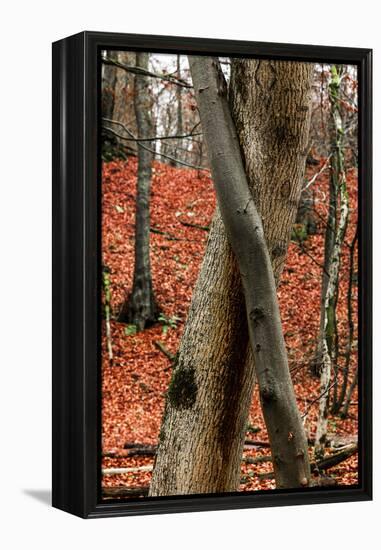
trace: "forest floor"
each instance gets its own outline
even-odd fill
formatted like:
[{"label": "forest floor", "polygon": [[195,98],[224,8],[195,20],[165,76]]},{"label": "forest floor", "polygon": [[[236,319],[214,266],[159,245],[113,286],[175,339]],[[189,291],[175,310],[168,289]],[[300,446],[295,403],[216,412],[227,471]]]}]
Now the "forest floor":
[{"label": "forest floor", "polygon": [[[166,393],[171,374],[171,362],[157,346],[157,341],[173,355],[177,352],[194,286],[200,267],[208,235],[207,230],[215,208],[215,196],[211,180],[206,172],[171,167],[158,161],[154,163],[151,199],[151,263],[154,289],[163,319],[151,328],[135,335],[132,328],[117,322],[115,318],[125,297],[131,291],[134,259],[134,221],[137,160],[131,157],[126,161],[103,163],[102,236],[103,264],[110,269],[112,311],[114,318],[111,322],[113,359],[112,363],[108,360],[104,326],[102,340],[102,468],[133,468],[132,472],[103,477],[102,486],[147,486],[150,481],[153,456],[123,456],[129,453],[125,446],[157,444]],[[318,213],[318,231],[299,244],[291,241],[278,292],[283,328],[298,405],[303,416],[308,437],[313,441],[318,410],[319,380],[311,376],[308,368],[314,352],[319,320],[321,280],[324,244],[324,221],[327,217],[328,171],[324,171],[314,182],[315,208]],[[337,416],[329,416],[329,432],[332,437],[332,445],[325,450],[327,454],[334,453],[334,447],[357,441],[358,423],[357,389],[352,397],[348,418],[344,420]],[[247,438],[261,444],[255,446],[245,445],[244,457],[269,457],[268,439],[256,391],[250,410]],[[344,351],[348,332],[347,303],[349,247],[344,245],[340,278],[340,290],[337,309],[340,352]],[[242,463],[241,491],[275,488],[274,480],[264,476],[273,469],[270,461],[252,464]],[[357,453],[350,458],[330,469],[329,475],[338,486],[358,484]],[[357,173],[352,171],[347,175],[351,210],[346,242],[350,243],[354,235],[357,211]],[[355,334],[350,369],[350,381],[357,364],[357,318],[354,314]],[[357,312],[357,285],[353,285],[353,310]],[[320,167],[307,169],[307,177],[311,177]]]}]

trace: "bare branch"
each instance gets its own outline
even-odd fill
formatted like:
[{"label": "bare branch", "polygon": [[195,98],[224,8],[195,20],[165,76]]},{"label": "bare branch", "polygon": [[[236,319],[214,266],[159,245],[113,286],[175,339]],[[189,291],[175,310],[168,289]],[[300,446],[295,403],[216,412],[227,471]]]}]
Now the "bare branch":
[{"label": "bare branch", "polygon": [[317,179],[326,169],[328,166],[329,161],[332,155],[332,152],[327,158],[325,162],[321,168],[306,184],[303,188],[302,191],[303,191],[309,188]]},{"label": "bare branch", "polygon": [[324,397],[330,390],[331,388],[337,384],[337,379],[335,378],[333,382],[316,398],[310,402],[303,415],[302,414],[302,419],[306,417],[308,413],[308,412],[312,406],[314,404]]},{"label": "bare branch", "polygon": [[325,268],[324,265],[320,264],[306,249],[303,244],[298,238],[297,240],[293,241],[294,243],[298,245],[302,252],[308,256],[317,266],[323,270],[325,274],[329,277],[329,274]]},{"label": "bare branch", "polygon": [[[132,132],[125,125],[118,121],[111,121],[111,119],[103,119],[113,123],[123,128],[124,131],[136,142],[138,146],[154,154],[173,161],[179,164],[201,171],[210,172],[210,170],[204,167],[195,165],[178,159],[170,155],[160,152],[156,151],[140,142]],[[116,134],[116,132],[111,129],[107,128],[110,132]]]},{"label": "bare branch", "polygon": [[[155,136],[144,138],[131,137],[127,137],[119,134],[110,128],[106,126],[101,126],[105,129],[108,130],[115,135],[121,139],[126,140],[124,141],[145,142],[165,140],[181,139],[193,137],[202,135],[202,132],[190,133],[182,135],[160,136]],[[122,124],[117,121],[111,119],[103,118],[101,119],[105,122],[116,124]]]},{"label": "bare branch", "polygon": [[111,59],[107,57],[103,56],[102,58],[102,62],[107,65],[115,66],[128,72],[142,76],[145,76],[163,80],[179,86],[190,89],[194,88],[184,80],[180,78],[174,77],[171,73],[165,74],[161,74],[153,73],[143,68],[136,66],[130,66]]}]

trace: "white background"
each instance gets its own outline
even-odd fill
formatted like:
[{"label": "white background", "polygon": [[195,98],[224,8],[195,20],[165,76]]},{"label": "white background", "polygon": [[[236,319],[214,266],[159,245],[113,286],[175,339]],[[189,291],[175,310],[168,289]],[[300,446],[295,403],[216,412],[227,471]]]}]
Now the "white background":
[{"label": "white background", "polygon": [[[0,539],[6,540],[3,548],[61,549],[66,547],[111,550],[118,548],[182,548],[256,548],[309,549],[334,548],[359,549],[363,546],[376,548],[376,534],[380,532],[379,471],[376,471],[376,498],[374,502],[154,516],[92,520],[82,520],[51,508],[48,503],[51,473],[51,345],[51,228],[51,42],[83,30],[127,32],[361,47],[375,48],[376,98],[380,96],[380,20],[376,13],[377,2],[368,0],[321,0],[313,2],[286,0],[260,2],[191,0],[101,1],[97,0],[25,1],[9,0],[2,4],[1,25],[0,145],[1,157],[0,232],[1,240],[0,299],[1,347],[0,398],[1,522]],[[380,191],[378,186],[380,138],[380,116],[375,118],[375,244],[380,243]],[[379,307],[375,314],[375,349],[379,358]],[[379,255],[375,249],[375,282],[380,280]],[[380,304],[379,284],[375,286],[375,304]],[[375,419],[380,416],[380,405],[375,400]],[[376,359],[375,366],[376,387],[380,380]],[[379,457],[379,437],[376,437],[376,457]]]}]

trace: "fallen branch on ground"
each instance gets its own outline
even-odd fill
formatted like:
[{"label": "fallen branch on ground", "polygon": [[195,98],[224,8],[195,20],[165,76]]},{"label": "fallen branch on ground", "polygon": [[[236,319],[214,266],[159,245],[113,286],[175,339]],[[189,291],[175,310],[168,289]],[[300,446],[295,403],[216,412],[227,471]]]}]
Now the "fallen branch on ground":
[{"label": "fallen branch on ground", "polygon": [[130,473],[141,472],[145,472],[152,471],[153,467],[152,465],[147,465],[149,466],[138,466],[134,467],[118,468],[103,468],[102,471],[102,475],[106,476],[117,475],[121,475]]},{"label": "fallen branch on ground", "polygon": [[153,227],[150,227],[150,231],[153,233],[162,235],[163,236],[169,240],[178,241],[185,240],[172,235],[170,233],[162,231]]},{"label": "fallen branch on ground", "polygon": [[153,342],[155,346],[155,347],[159,349],[172,363],[175,361],[176,355],[171,353],[165,346],[164,344],[163,344],[159,341],[155,341]]},{"label": "fallen branch on ground", "polygon": [[119,459],[123,458],[127,458],[130,456],[128,450],[123,450],[119,451],[107,451],[102,453],[102,457],[105,458]]},{"label": "fallen branch on ground", "polygon": [[[321,460],[317,462],[311,463],[311,472],[324,471],[333,467],[348,459],[349,458],[358,451],[358,444],[354,444],[350,445],[341,451],[326,457]],[[261,480],[266,479],[272,479],[274,476],[274,472],[270,472],[266,473],[257,475]]]},{"label": "fallen branch on ground", "polygon": [[320,470],[326,470],[344,461],[349,458],[358,451],[358,444],[352,444],[345,448],[339,452],[324,458],[320,461],[316,463],[311,464],[311,470],[313,471],[317,469]]},{"label": "fallen branch on ground", "polygon": [[145,486],[129,487],[120,486],[110,487],[102,487],[102,494],[103,498],[133,497],[148,496],[149,485]]},{"label": "fallen branch on ground", "polygon": [[262,441],[257,441],[249,439],[245,439],[244,444],[246,446],[251,446],[268,448],[270,447],[270,443]]},{"label": "fallen branch on ground", "polygon": [[198,224],[194,224],[190,222],[186,222],[179,219],[179,221],[182,225],[202,230],[209,232],[210,228],[209,226],[203,226]]},{"label": "fallen branch on ground", "polygon": [[271,462],[272,460],[272,456],[270,455],[266,455],[268,456],[247,457],[243,457],[242,460],[242,462],[249,464],[255,464],[267,462]]}]

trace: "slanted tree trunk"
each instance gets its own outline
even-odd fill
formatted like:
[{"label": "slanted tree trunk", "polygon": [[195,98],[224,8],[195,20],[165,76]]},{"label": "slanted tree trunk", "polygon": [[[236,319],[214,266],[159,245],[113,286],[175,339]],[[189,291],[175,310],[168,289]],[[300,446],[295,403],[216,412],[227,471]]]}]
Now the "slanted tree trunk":
[{"label": "slanted tree trunk", "polygon": [[331,106],[332,159],[330,176],[331,184],[340,202],[340,211],[339,220],[335,227],[334,240],[331,255],[324,261],[328,263],[328,276],[324,307],[323,331],[321,335],[321,353],[322,359],[320,379],[320,388],[322,396],[319,401],[319,412],[316,431],[315,444],[315,454],[317,459],[321,459],[324,455],[325,442],[326,443],[332,368],[332,339],[334,332],[334,324],[339,278],[339,274],[342,244],[344,240],[347,226],[349,210],[344,161],[343,140],[344,133],[340,111],[340,88],[341,80],[337,68],[333,65],[331,71],[332,75],[329,87],[329,95]]},{"label": "slanted tree trunk", "polygon": [[[210,229],[206,252],[194,293],[172,380],[169,388],[150,494],[157,497],[161,495],[237,491],[239,484],[241,459],[255,376],[252,354],[248,344],[247,322],[237,263],[227,239],[218,208]],[[272,263],[276,280],[280,276],[299,199],[304,168],[309,126],[312,66],[307,64],[280,62],[270,67],[270,62],[247,60],[233,63],[231,82],[231,103],[250,184],[262,206],[261,212],[266,239],[272,252]],[[284,133],[294,135],[294,139],[281,144],[279,127],[284,127]],[[277,188],[278,201],[270,200]],[[286,180],[288,193],[280,192]],[[261,78],[259,85],[254,77],[259,71]],[[303,110],[296,117],[292,116],[302,105]],[[284,152],[275,164],[279,149]],[[267,155],[262,154],[265,139]],[[243,78],[250,93],[245,93]],[[274,124],[275,112],[279,117]],[[261,106],[265,99],[268,105]]]},{"label": "slanted tree trunk", "polygon": [[192,57],[190,61],[191,72],[208,150],[213,179],[219,206],[227,235],[238,262],[245,299],[250,343],[255,362],[263,412],[269,436],[274,462],[274,471],[278,487],[308,486],[310,475],[306,437],[297,405],[289,371],[274,278],[261,218],[255,205],[255,200],[249,189],[238,140],[226,97],[225,81],[216,59]]},{"label": "slanted tree trunk", "polygon": [[[138,146],[138,166],[135,223],[135,260],[132,292],[128,297],[123,305],[119,314],[119,321],[135,325],[139,331],[154,323],[157,317],[157,308],[153,290],[150,260],[150,193],[152,170],[152,153],[146,148]],[[145,138],[152,135],[151,120],[151,99],[148,87],[148,79],[144,76],[136,75],[135,82],[134,104],[139,138]],[[149,54],[140,52],[135,55],[137,66],[148,70]],[[147,147],[151,147],[151,142],[144,142]]]}]

